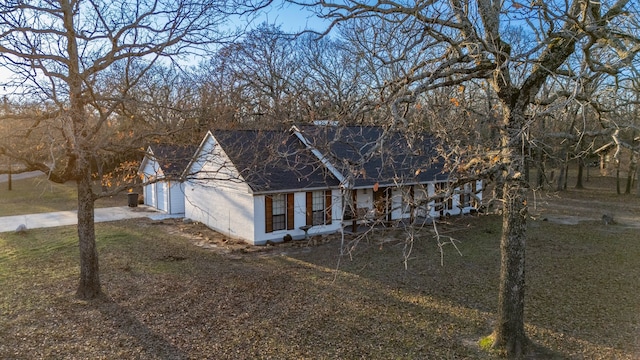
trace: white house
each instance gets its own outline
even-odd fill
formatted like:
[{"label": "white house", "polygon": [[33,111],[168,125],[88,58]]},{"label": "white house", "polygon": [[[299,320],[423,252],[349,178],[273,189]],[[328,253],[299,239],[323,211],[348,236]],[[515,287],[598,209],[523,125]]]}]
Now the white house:
[{"label": "white house", "polygon": [[388,133],[380,127],[298,126],[288,132],[276,131],[220,131],[208,132],[184,174],[185,216],[231,237],[242,239],[252,244],[283,241],[288,236],[297,239],[312,235],[337,232],[345,225],[356,231],[358,224],[375,222],[388,223],[399,221],[411,222],[419,218],[433,218],[470,212],[481,198],[481,181],[469,183],[462,189],[448,189],[449,175],[443,172],[443,162],[436,152],[434,139],[426,136],[408,141],[402,134],[395,132]]},{"label": "white house", "polygon": [[336,232],[340,229],[341,193],[337,179],[320,164],[296,137],[285,131],[216,131],[207,133],[187,170],[188,174],[185,184],[185,217],[201,222],[213,229],[231,237],[242,239],[252,244],[264,244],[269,241],[280,242],[289,237],[297,239],[310,235]]},{"label": "white house", "polygon": [[184,185],[182,180],[184,171],[195,153],[196,146],[187,146],[165,145],[156,144],[148,147],[147,152],[139,168],[139,172],[142,176],[145,185],[143,189],[144,204],[153,207],[162,212],[169,214],[181,214],[185,213],[185,206]]},{"label": "white house", "polygon": [[450,189],[448,185],[451,181],[450,175],[443,170],[444,162],[436,150],[437,140],[423,133],[410,140],[400,132],[390,132],[381,127],[371,126],[293,126],[292,131],[341,181],[345,213],[344,224],[356,229],[358,223],[405,221],[411,222],[419,218],[431,218],[468,213],[477,208],[482,195],[482,181],[473,181],[465,185],[463,189]]}]

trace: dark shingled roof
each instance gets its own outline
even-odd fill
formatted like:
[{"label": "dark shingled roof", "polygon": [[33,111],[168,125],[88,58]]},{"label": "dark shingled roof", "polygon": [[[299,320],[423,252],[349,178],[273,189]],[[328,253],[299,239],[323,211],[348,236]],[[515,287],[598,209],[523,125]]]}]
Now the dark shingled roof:
[{"label": "dark shingled roof", "polygon": [[445,180],[447,175],[443,173],[443,162],[436,150],[437,141],[434,137],[424,134],[419,134],[412,139],[407,138],[403,133],[395,131],[386,132],[382,127],[352,126],[341,127],[331,126],[299,126],[300,131],[313,147],[320,151],[346,178],[353,178],[353,187],[371,187],[377,183],[381,186],[422,183],[437,180]]},{"label": "dark shingled roof", "polygon": [[302,189],[337,187],[339,182],[304,145],[294,134],[282,131],[254,130],[219,130],[211,132],[238,171],[254,192],[263,192]]},{"label": "dark shingled roof", "polygon": [[152,154],[151,158],[157,162],[166,177],[171,177],[175,178],[180,177],[194,156],[198,146],[188,146],[165,144],[154,144],[150,146]]}]

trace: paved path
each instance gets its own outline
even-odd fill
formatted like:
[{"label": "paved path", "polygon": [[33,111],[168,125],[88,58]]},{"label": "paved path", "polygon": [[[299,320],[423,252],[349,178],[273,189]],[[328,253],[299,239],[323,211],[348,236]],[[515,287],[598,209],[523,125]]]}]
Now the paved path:
[{"label": "paved path", "polygon": [[[77,224],[77,211],[63,211],[57,212],[0,217],[0,232],[6,232],[15,231],[19,225],[24,224],[28,229],[52,227],[71,225]],[[95,208],[95,222],[104,222],[135,218],[148,217],[155,220],[171,217],[181,217],[184,215],[168,215],[155,211],[152,207],[142,206],[132,208],[124,206],[123,207]]]},{"label": "paved path", "polygon": [[[39,176],[44,175],[42,172],[38,171],[32,171],[34,172],[29,172],[17,174],[12,174],[12,181],[20,180]],[[0,183],[8,182],[8,175],[6,174],[0,174]]]}]

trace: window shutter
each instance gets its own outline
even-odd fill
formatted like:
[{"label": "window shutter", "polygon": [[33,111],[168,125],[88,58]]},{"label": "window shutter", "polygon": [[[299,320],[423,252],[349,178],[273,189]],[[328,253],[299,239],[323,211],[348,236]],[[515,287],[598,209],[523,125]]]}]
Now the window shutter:
[{"label": "window shutter", "polygon": [[287,209],[287,229],[290,230],[294,229],[294,195],[293,193],[289,193],[286,200],[287,204],[286,203]]},{"label": "window shutter", "polygon": [[313,220],[312,201],[312,192],[306,192],[306,225],[313,225]]},{"label": "window shutter", "polygon": [[264,199],[264,203],[265,207],[264,212],[264,222],[266,226],[266,227],[265,231],[269,233],[269,232],[273,232],[273,198],[270,197],[272,196],[265,196]]},{"label": "window shutter", "polygon": [[274,232],[273,231],[273,202],[272,197],[268,196],[265,196],[265,218],[266,230],[265,228],[266,233]]},{"label": "window shutter", "polygon": [[325,216],[325,224],[331,224],[332,222],[332,201],[331,190],[327,190],[326,192],[325,190],[325,209],[326,207]]}]

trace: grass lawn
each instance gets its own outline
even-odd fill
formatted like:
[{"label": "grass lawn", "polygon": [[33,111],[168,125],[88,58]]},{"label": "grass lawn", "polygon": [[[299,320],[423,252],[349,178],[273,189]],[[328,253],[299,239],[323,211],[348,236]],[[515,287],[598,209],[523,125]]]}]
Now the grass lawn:
[{"label": "grass lawn", "polygon": [[[8,191],[6,183],[0,183],[0,216],[22,215],[23,214],[73,210],[77,209],[76,183],[70,182],[63,184],[58,184],[49,181],[43,176],[33,178],[20,180],[14,180],[12,183],[12,191]],[[107,198],[101,198],[96,201],[96,207],[127,206],[126,194],[123,193],[113,197]]]},{"label": "grass lawn", "polygon": [[[75,227],[32,230],[25,235],[0,233],[0,358],[7,359],[329,359],[491,359],[497,356],[478,350],[477,341],[491,331],[497,301],[500,219],[492,216],[466,217],[441,225],[439,231],[457,238],[462,257],[450,246],[444,246],[443,267],[438,248],[428,228],[418,232],[404,270],[405,233],[400,230],[378,230],[360,242],[352,257],[339,257],[339,239],[312,247],[271,247],[255,252],[215,252],[194,245],[194,240],[182,236],[172,224],[138,220],[96,224],[105,298],[88,303],[73,298],[79,272]],[[533,220],[529,227],[526,314],[528,336],[537,344],[537,358],[576,359],[640,359],[640,265],[640,241],[637,230],[591,222],[575,226]]]}]

